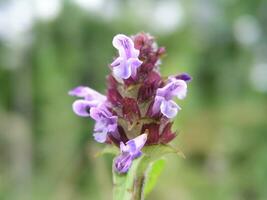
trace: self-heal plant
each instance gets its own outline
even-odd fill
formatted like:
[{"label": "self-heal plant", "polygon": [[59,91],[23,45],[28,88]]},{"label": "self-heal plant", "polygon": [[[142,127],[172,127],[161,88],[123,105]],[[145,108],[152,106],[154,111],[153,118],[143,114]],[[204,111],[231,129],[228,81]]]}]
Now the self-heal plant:
[{"label": "self-heal plant", "polygon": [[[107,78],[107,90],[106,95],[101,94],[91,88],[82,86],[77,87],[70,91],[68,95],[79,97],[73,104],[73,111],[78,115],[84,117],[90,117],[95,120],[95,124],[93,136],[97,142],[106,143],[108,149],[115,148],[116,155],[113,166],[114,198],[116,200],[144,199],[151,190],[155,184],[155,179],[159,174],[164,164],[162,156],[168,153],[180,153],[174,148],[167,144],[174,139],[176,135],[172,130],[172,121],[182,108],[174,101],[176,96],[180,100],[185,98],[187,93],[187,83],[192,79],[189,75],[185,73],[175,75],[165,78],[160,75],[159,68],[161,63],[160,58],[165,54],[165,48],[157,46],[153,37],[145,33],[140,33],[131,37],[121,34],[116,35],[113,39],[112,44],[118,51],[118,55],[110,64],[111,73]],[[107,150],[103,152],[112,152]]]}]

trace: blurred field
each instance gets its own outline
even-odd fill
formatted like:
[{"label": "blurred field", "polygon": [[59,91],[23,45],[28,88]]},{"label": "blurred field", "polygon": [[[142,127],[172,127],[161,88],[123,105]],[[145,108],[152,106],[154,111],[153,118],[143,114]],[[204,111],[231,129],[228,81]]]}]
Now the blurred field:
[{"label": "blurred field", "polygon": [[95,158],[94,154],[104,146],[95,142],[91,136],[93,124],[91,120],[80,118],[74,115],[71,109],[73,99],[67,95],[68,90],[78,85],[87,85],[105,93],[105,77],[109,72],[108,66],[116,52],[110,43],[116,33],[133,34],[142,31],[151,33],[158,39],[158,43],[166,47],[167,55],[163,60],[161,71],[166,76],[180,72],[189,72],[194,80],[190,83],[188,97],[180,103],[183,109],[175,121],[175,127],[181,132],[174,143],[183,151],[187,158],[183,159],[168,155],[166,168],[161,176],[158,184],[148,199],[161,200],[267,200],[267,36],[267,2],[263,0],[215,0],[174,1],[170,0],[147,1],[99,0],[61,0],[16,0],[2,1],[0,3],[0,200],[67,200],[78,199],[110,200],[112,190],[111,169],[112,157]]}]

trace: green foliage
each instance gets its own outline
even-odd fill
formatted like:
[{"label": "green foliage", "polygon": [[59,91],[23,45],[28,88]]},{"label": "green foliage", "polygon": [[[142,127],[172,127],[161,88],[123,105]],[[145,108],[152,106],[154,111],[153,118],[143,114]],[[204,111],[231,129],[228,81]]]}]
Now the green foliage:
[{"label": "green foliage", "polygon": [[164,159],[160,159],[150,164],[150,165],[145,174],[146,177],[144,182],[143,191],[143,196],[146,198],[148,195],[153,189],[154,188],[161,173],[164,168],[165,164],[165,160]]}]

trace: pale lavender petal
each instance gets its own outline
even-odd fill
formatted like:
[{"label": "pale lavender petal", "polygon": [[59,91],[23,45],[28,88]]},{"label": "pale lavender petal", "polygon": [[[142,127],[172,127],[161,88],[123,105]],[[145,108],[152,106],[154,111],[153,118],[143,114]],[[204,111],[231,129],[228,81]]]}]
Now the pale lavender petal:
[{"label": "pale lavender petal", "polygon": [[117,129],[117,123],[118,117],[116,116],[112,116],[107,118],[108,123],[107,128],[109,132],[115,132]]},{"label": "pale lavender petal", "polygon": [[112,116],[112,114],[107,108],[104,104],[101,105],[97,107],[94,107],[90,109],[90,115],[94,120],[98,121],[102,119],[103,118],[107,118]]},{"label": "pale lavender petal", "polygon": [[160,109],[163,115],[167,117],[168,118],[172,118],[176,116],[178,111],[178,110],[182,109],[173,101],[171,100],[169,101],[163,101],[161,104]]},{"label": "pale lavender petal", "polygon": [[107,108],[104,103],[101,105],[97,107],[94,107],[90,109],[90,115],[96,122],[94,130],[95,132],[95,137],[96,141],[101,142],[107,141],[106,140],[107,134],[111,133],[111,134],[116,132],[117,130],[117,121],[118,117],[113,115]]},{"label": "pale lavender petal", "polygon": [[115,167],[117,172],[120,173],[126,173],[129,169],[132,164],[132,160],[133,160],[132,156],[128,153],[124,153],[120,155],[115,159]]},{"label": "pale lavender petal", "polygon": [[[135,57],[137,53],[138,53],[139,56],[139,51],[134,48],[134,44],[130,37],[126,37],[128,36],[121,34],[117,34],[113,39],[112,43],[113,45],[119,52],[120,57],[126,58],[127,59],[133,57]],[[138,52],[136,52],[137,50]]]},{"label": "pale lavender petal", "polygon": [[96,99],[101,100],[105,100],[106,98],[105,96],[94,90],[88,87],[83,86],[79,86],[73,89],[68,92],[69,95],[79,97],[86,98],[87,100]]},{"label": "pale lavender petal", "polygon": [[141,66],[142,62],[143,61],[141,61],[137,58],[131,58],[128,60],[128,64],[131,68],[131,73],[132,71],[131,75],[133,78],[136,77],[137,69],[138,68]]},{"label": "pale lavender petal", "polygon": [[105,124],[100,122],[101,121],[96,121],[94,128],[94,131],[97,132],[108,132],[103,130],[107,129],[106,128]]},{"label": "pale lavender petal", "polygon": [[79,116],[86,117],[90,116],[90,115],[89,111],[92,105],[89,101],[83,100],[76,100],[73,104],[72,106],[73,108],[74,113],[78,115]]},{"label": "pale lavender petal", "polygon": [[182,80],[178,80],[174,78],[170,78],[168,84],[162,88],[159,88],[157,91],[157,96],[161,96],[165,98],[166,100],[170,100],[171,99],[175,96],[176,96],[180,99],[181,99],[185,98],[187,90],[187,86],[186,82]]},{"label": "pale lavender petal", "polygon": [[131,140],[130,140],[125,144],[128,145],[130,146],[130,149],[131,153],[135,153],[132,151],[140,151],[142,149],[146,142],[147,138],[147,134],[144,134],[140,135],[137,137]]},{"label": "pale lavender petal", "polygon": [[152,109],[152,113],[155,114],[159,113],[160,112],[160,108],[161,102],[165,100],[164,98],[160,96],[156,96],[154,102]]},{"label": "pale lavender petal", "polygon": [[107,132],[95,132],[93,135],[95,140],[100,143],[104,143],[107,139]]},{"label": "pale lavender petal", "polygon": [[105,101],[106,101],[106,96],[105,96],[90,88],[88,87],[80,86],[71,90],[68,94],[72,96],[75,96],[83,98],[89,102],[90,102],[91,106],[90,104],[91,107],[97,106]]},{"label": "pale lavender petal", "polygon": [[132,139],[133,140],[129,140],[126,144],[126,147],[128,147],[127,150],[129,153],[133,155],[133,153],[134,155],[137,150],[136,142]]},{"label": "pale lavender petal", "polygon": [[86,95],[90,94],[90,89],[87,87],[83,86],[79,86],[69,91],[68,94],[72,96],[83,97],[88,96]]},{"label": "pale lavender petal", "polygon": [[131,67],[123,60],[120,64],[119,66],[113,67],[113,72],[115,76],[123,79],[128,79],[131,75]]},{"label": "pale lavender petal", "polygon": [[119,67],[124,61],[125,60],[121,57],[119,57],[115,59],[110,65],[113,67]]},{"label": "pale lavender petal", "polygon": [[102,113],[100,108],[98,107],[94,107],[90,109],[90,114],[91,118],[97,121],[101,120],[101,117]]},{"label": "pale lavender petal", "polygon": [[177,96],[177,98],[182,99],[184,99],[186,97],[187,89],[187,85],[185,81],[181,80],[176,80],[175,83],[175,90],[173,90],[173,95]]}]

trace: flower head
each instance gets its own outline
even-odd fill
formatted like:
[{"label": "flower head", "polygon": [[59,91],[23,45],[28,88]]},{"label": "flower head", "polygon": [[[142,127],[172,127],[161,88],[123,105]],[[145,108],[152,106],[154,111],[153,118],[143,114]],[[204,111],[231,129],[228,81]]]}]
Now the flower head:
[{"label": "flower head", "polygon": [[118,56],[111,64],[111,69],[112,73],[107,77],[107,92],[105,96],[88,87],[80,86],[75,88],[69,92],[69,95],[80,98],[73,103],[73,112],[79,116],[86,117],[91,117],[95,122],[93,137],[97,142],[115,145],[120,148],[120,154],[115,158],[114,167],[118,173],[126,173],[132,165],[133,160],[142,155],[141,149],[145,146],[152,145],[167,144],[175,138],[176,133],[172,131],[172,120],[181,108],[173,99],[176,97],[179,99],[185,99],[187,91],[187,85],[191,78],[188,74],[184,73],[171,76],[166,80],[160,75],[159,68],[161,64],[161,59],[165,52],[165,48],[157,45],[154,39],[151,35],[144,33],[140,33],[131,37],[121,34],[116,35],[113,39],[112,45],[118,50]]}]

